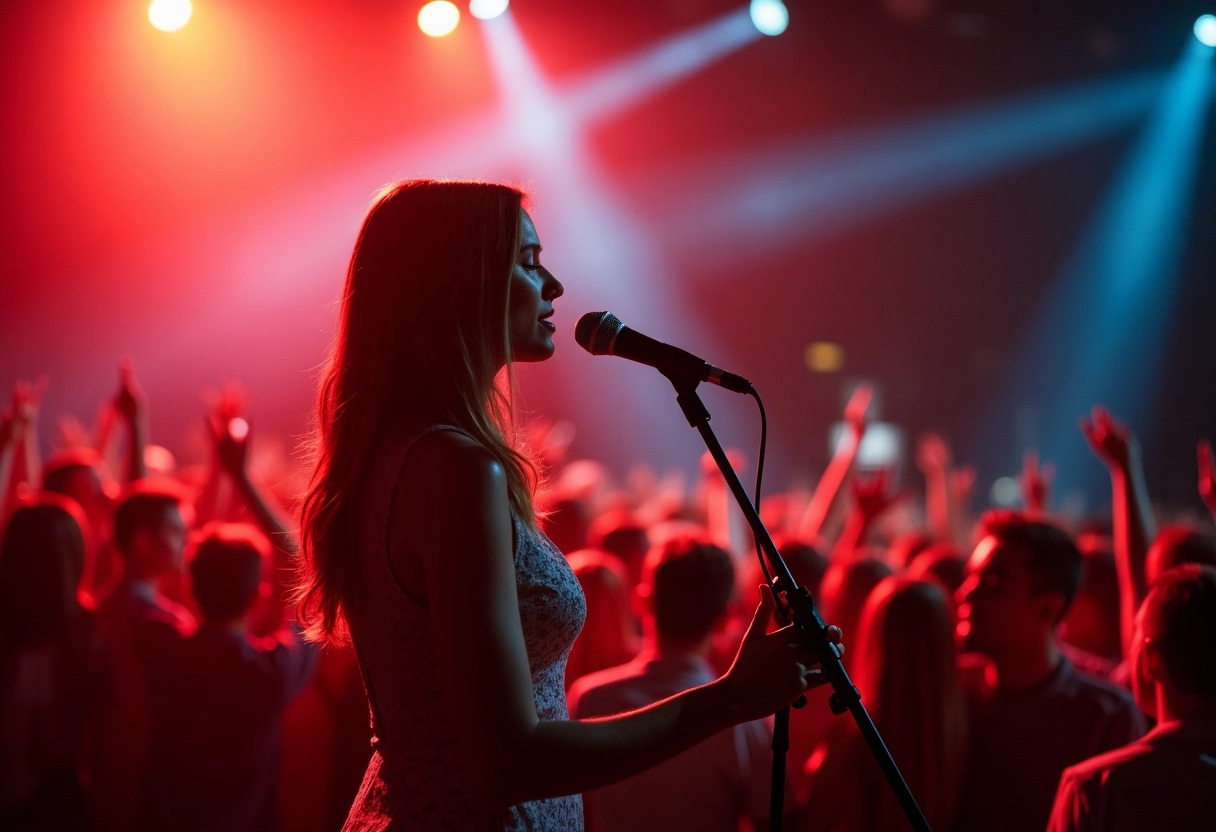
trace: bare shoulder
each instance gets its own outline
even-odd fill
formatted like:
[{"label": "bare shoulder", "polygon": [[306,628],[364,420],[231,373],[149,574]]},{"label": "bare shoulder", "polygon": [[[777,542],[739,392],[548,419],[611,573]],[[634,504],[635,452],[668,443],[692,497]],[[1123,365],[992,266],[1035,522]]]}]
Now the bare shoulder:
[{"label": "bare shoulder", "polygon": [[499,491],[505,494],[505,473],[500,462],[488,449],[466,434],[452,430],[437,430],[422,438],[411,452],[401,472],[399,488],[417,480],[421,487],[440,495],[454,490],[470,497],[478,492]]},{"label": "bare shoulder", "polygon": [[390,557],[404,586],[420,598],[427,582],[423,573],[443,568],[448,562],[447,551],[460,550],[466,558],[497,556],[501,549],[509,559],[512,546],[512,531],[506,475],[502,464],[489,450],[465,434],[449,430],[438,430],[423,437],[411,451],[399,475],[394,495],[390,523]]}]

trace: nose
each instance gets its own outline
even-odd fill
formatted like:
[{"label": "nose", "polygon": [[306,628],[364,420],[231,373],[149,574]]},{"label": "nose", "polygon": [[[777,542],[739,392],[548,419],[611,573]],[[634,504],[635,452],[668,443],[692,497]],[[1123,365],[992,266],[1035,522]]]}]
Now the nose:
[{"label": "nose", "polygon": [[542,267],[545,278],[542,297],[546,300],[552,300],[564,295],[564,286],[548,269]]}]

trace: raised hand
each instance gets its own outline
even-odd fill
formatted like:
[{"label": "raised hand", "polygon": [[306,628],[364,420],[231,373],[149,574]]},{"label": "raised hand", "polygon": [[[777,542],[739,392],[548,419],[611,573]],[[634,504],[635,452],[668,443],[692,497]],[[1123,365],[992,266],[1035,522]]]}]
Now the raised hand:
[{"label": "raised hand", "polygon": [[956,506],[964,507],[969,505],[977,476],[976,468],[966,464],[952,471],[949,480],[949,493]]},{"label": "raised hand", "polygon": [[1201,440],[1197,447],[1199,474],[1198,488],[1200,496],[1212,515],[1216,520],[1216,463],[1213,458],[1213,452],[1210,442],[1206,440]]},{"label": "raised hand", "polygon": [[1019,479],[1024,504],[1027,510],[1034,513],[1042,513],[1047,505],[1055,472],[1054,464],[1050,463],[1040,466],[1037,451],[1030,449],[1024,455],[1022,472]]},{"label": "raised hand", "polygon": [[1095,455],[1110,469],[1127,471],[1138,448],[1134,434],[1124,425],[1117,420],[1103,407],[1096,406],[1092,409],[1090,418],[1082,418],[1080,424],[1081,430]]},{"label": "raised hand", "polygon": [[859,442],[863,436],[868,425],[867,412],[873,396],[873,388],[868,384],[862,383],[855,388],[846,406],[843,419],[850,429],[853,436]]},{"label": "raised hand", "polygon": [[891,469],[882,469],[875,472],[868,478],[853,477],[851,481],[851,490],[857,510],[867,525],[905,497],[905,492],[889,493],[891,478]]},{"label": "raised hand", "polygon": [[951,470],[952,458],[950,447],[942,437],[935,433],[929,433],[920,437],[917,446],[916,459],[917,465],[926,477],[946,474]]},{"label": "raised hand", "polygon": [[238,385],[227,385],[220,394],[204,397],[210,400],[211,408],[205,420],[216,462],[221,469],[239,480],[246,472],[250,426],[245,416],[246,397]]},{"label": "raised hand", "polygon": [[133,363],[129,357],[124,357],[120,363],[120,381],[119,388],[113,400],[114,410],[130,424],[135,424],[147,414],[147,398],[135,375]]}]

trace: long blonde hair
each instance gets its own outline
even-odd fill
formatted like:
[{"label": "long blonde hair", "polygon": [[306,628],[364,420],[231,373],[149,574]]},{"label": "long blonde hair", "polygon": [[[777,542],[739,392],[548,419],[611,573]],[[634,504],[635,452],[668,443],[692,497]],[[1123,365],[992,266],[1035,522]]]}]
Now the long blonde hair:
[{"label": "long blonde hair", "polygon": [[363,590],[355,550],[363,486],[378,447],[393,430],[443,423],[462,427],[498,459],[506,473],[511,508],[530,526],[536,522],[531,498],[537,475],[531,460],[513,446],[515,429],[510,392],[514,382],[511,370],[508,316],[510,277],[520,248],[523,193],[506,185],[464,181],[410,180],[385,188],[377,195],[360,229],[348,270],[336,336],[320,382],[315,429],[305,448],[314,466],[301,511],[302,558],[297,594],[299,615],[309,639],[341,643],[347,636],[342,609],[356,602]]}]

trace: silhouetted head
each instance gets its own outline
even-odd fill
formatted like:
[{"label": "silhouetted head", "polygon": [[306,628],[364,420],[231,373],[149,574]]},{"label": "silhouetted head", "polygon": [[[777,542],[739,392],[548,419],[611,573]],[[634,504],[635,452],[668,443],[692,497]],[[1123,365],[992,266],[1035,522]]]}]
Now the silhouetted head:
[{"label": "silhouetted head", "polygon": [[167,485],[139,483],[120,501],[114,512],[114,542],[124,558],[128,576],[138,580],[152,580],[168,574],[181,573],[183,566],[183,555],[188,535],[188,526],[184,513],[185,504],[181,492]]},{"label": "silhouetted head", "polygon": [[885,562],[872,558],[863,558],[853,561],[832,563],[827,570],[821,583],[821,611],[827,624],[840,626],[846,640],[850,638],[850,633],[857,635],[862,611],[870,593],[883,579],[891,575],[893,571]]},{"label": "silhouetted head", "polygon": [[587,616],[567,662],[567,683],[592,672],[625,663],[635,656],[638,645],[638,625],[633,613],[632,588],[625,567],[616,556],[594,549],[584,549],[572,553],[567,559],[586,597]]},{"label": "silhouetted head", "polygon": [[0,547],[0,630],[11,643],[18,646],[30,646],[52,640],[65,632],[70,622],[81,609],[76,595],[85,564],[85,541],[87,522],[75,502],[60,495],[41,494],[33,503],[19,507],[8,521]]},{"label": "silhouetted head", "polygon": [[248,524],[210,524],[203,532],[201,540],[196,545],[190,567],[193,594],[204,619],[211,622],[226,622],[241,618],[248,611],[259,596],[265,563],[270,555],[270,544],[262,533]]},{"label": "silhouetted head", "polygon": [[1183,564],[1160,575],[1138,612],[1132,655],[1132,681],[1137,700],[1143,710],[1162,719],[1167,715],[1157,714],[1157,687],[1165,688],[1168,697],[1177,702],[1189,702],[1188,707],[1209,718],[1216,716],[1216,567],[1196,564]]},{"label": "silhouetted head", "polygon": [[644,599],[656,633],[660,638],[684,642],[697,642],[712,634],[714,628],[725,616],[734,592],[735,572],[730,555],[703,535],[684,534],[671,537],[653,547],[647,557],[639,590]]}]

